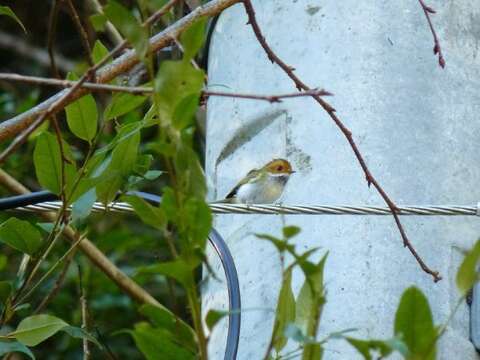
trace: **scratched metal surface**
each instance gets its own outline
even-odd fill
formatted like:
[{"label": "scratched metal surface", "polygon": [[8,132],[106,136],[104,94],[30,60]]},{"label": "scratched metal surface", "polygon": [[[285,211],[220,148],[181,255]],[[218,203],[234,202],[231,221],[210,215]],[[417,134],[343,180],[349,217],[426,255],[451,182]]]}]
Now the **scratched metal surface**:
[{"label": "scratched metal surface", "polygon": [[[480,198],[480,154],[478,150],[480,97],[480,51],[480,8],[474,0],[445,1],[433,4],[437,12],[433,19],[441,40],[447,63],[445,71],[440,69],[432,52],[433,42],[423,14],[417,2],[358,1],[254,0],[259,21],[268,41],[283,59],[312,87],[319,86],[336,94],[330,100],[351,130],[372,171],[394,199],[403,204],[476,204]],[[420,287],[429,297],[436,324],[444,321],[456,302],[455,271],[462,258],[461,250],[469,248],[480,235],[480,221],[474,217],[403,217],[402,221],[417,250],[431,267],[440,271],[444,279],[436,285],[420,270],[413,258],[403,247],[393,220],[387,217],[317,216],[285,216],[286,223],[298,225],[303,229],[296,241],[300,250],[318,246],[330,251],[326,269],[328,297],[320,328],[322,334],[347,328],[358,328],[357,337],[391,337],[395,312],[402,291],[411,284]],[[319,106],[309,99],[294,99],[277,104],[211,97],[208,104],[206,168],[211,200],[222,198],[235,183],[252,168],[260,166],[274,157],[287,157],[298,171],[288,185],[282,201],[287,204],[382,204],[379,195],[369,188],[348,144]],[[243,312],[239,359],[259,359],[266,348],[273,321],[272,311],[279,290],[280,268],[276,252],[268,243],[255,239],[254,233],[280,234],[281,216],[216,215],[215,225],[231,247],[239,271],[243,307],[250,310]],[[275,66],[269,62],[254,38],[241,6],[235,6],[220,18],[212,40],[209,67],[209,83],[212,89],[271,94],[295,91],[291,81]],[[468,338],[468,308],[461,307],[441,343],[439,359],[477,359],[476,354]],[[221,282],[209,278],[203,289],[204,308],[226,308],[226,289]],[[359,358],[343,341],[328,343],[325,359],[354,359]],[[226,323],[221,323],[212,335],[209,349],[213,359],[222,359]],[[297,293],[303,280],[298,272],[294,276],[294,289]],[[211,255],[213,268],[220,266]]]}]

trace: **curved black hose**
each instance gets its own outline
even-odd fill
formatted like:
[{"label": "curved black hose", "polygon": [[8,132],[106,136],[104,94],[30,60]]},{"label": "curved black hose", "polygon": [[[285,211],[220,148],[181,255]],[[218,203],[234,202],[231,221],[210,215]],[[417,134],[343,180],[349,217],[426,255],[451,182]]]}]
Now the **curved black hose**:
[{"label": "curved black hose", "polygon": [[[214,248],[220,259],[226,276],[229,301],[229,321],[227,339],[227,343],[224,360],[235,360],[237,355],[240,332],[241,316],[241,301],[238,277],[234,261],[232,256],[226,243],[217,231],[212,228],[208,238],[210,243]],[[58,196],[48,191],[40,191],[32,193],[4,198],[0,199],[0,210],[6,210],[38,204],[43,202],[60,200]],[[149,202],[157,205],[161,203],[161,197],[157,195],[138,191],[127,192],[127,194],[138,196]]]},{"label": "curved black hose", "polygon": [[[229,321],[227,337],[227,341],[224,359],[227,360],[235,360],[237,355],[241,323],[241,300],[238,276],[233,258],[229,249],[226,243],[219,233],[213,227],[208,238],[210,243],[213,247],[220,258],[226,277],[229,300]],[[149,202],[158,204],[162,201],[160,196],[148,193],[133,191],[133,192],[126,193],[138,196]]]}]

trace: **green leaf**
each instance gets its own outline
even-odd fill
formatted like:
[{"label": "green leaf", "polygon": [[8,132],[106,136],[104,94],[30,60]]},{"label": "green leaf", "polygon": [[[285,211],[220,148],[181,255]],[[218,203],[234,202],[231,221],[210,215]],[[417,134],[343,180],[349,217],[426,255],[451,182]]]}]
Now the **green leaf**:
[{"label": "green leaf", "polygon": [[297,297],[296,308],[296,313],[295,324],[306,334],[313,337],[312,330],[312,324],[316,317],[320,317],[322,309],[321,308],[325,301],[323,294],[324,291],[323,286],[323,276],[325,263],[328,255],[324,255],[316,266],[315,272],[308,274]]},{"label": "green leaf", "polygon": [[[92,58],[94,63],[96,64],[98,63],[106,57],[109,53],[108,49],[105,46],[100,40],[96,40],[94,46],[92,50]],[[106,19],[103,14],[102,16],[105,20],[106,22]],[[101,14],[96,14],[99,15]]]},{"label": "green leaf", "polygon": [[35,360],[35,357],[31,350],[23,344],[19,342],[15,341],[0,341],[0,356],[6,355],[7,354],[16,352],[25,354],[26,355],[31,359]]},{"label": "green leaf", "polygon": [[176,280],[186,288],[194,287],[193,271],[192,267],[183,260],[182,259],[178,259],[173,261],[152,265],[137,268],[137,272],[140,274],[159,274],[167,276],[172,278]]},{"label": "green leaf", "polygon": [[161,176],[164,172],[159,170],[150,170],[143,174],[144,179],[151,181],[156,179]]},{"label": "green leaf", "polygon": [[138,156],[134,169],[134,172],[139,175],[144,175],[150,168],[153,161],[153,155],[149,154],[146,154]]},{"label": "green leaf", "polygon": [[172,125],[179,130],[181,130],[193,124],[193,120],[199,105],[199,94],[191,94],[183,98],[178,105],[174,109],[172,121]]},{"label": "green leaf", "polygon": [[280,352],[287,343],[287,339],[284,334],[288,324],[295,320],[295,300],[291,285],[292,271],[290,267],[285,273],[278,299],[275,319],[274,336],[273,334],[274,342],[274,347],[277,352]]},{"label": "green leaf", "polygon": [[174,191],[173,189],[167,186],[163,188],[162,201],[161,206],[164,211],[166,215],[168,220],[175,222],[176,219],[178,214],[177,213],[177,206]]},{"label": "green leaf", "polygon": [[317,343],[313,343],[309,344],[306,344],[304,348],[302,359],[303,360],[321,360],[323,355],[323,349],[321,345]]},{"label": "green leaf", "polygon": [[0,302],[1,304],[5,304],[12,290],[12,284],[8,281],[0,281]]},{"label": "green leaf", "polygon": [[[58,195],[61,193],[62,175],[62,162],[60,148],[56,137],[48,132],[45,132],[37,137],[36,143],[33,156],[34,164],[37,178],[41,186]],[[65,163],[65,177],[67,189],[74,179],[76,171],[76,166],[72,163]],[[66,158],[71,158],[71,152],[67,143],[63,141],[63,147]]]},{"label": "green leaf", "polygon": [[205,38],[205,30],[208,18],[201,18],[191,25],[187,30],[183,32],[180,38],[183,46],[184,52],[184,59],[189,60],[194,57],[203,45]]},{"label": "green leaf", "polygon": [[456,283],[459,290],[464,295],[469,291],[478,280],[478,274],[477,270],[478,264],[480,257],[480,240],[478,240],[474,246],[466,255],[463,261],[458,270],[456,277]]},{"label": "green leaf", "polygon": [[228,311],[223,311],[211,309],[207,314],[205,318],[205,322],[209,330],[212,331],[215,325],[223,318],[228,315]]},{"label": "green leaf", "polygon": [[371,352],[373,351],[377,353],[382,357],[386,357],[392,353],[392,349],[388,343],[384,341],[378,340],[362,340],[349,337],[344,338],[363,356],[365,360],[372,360],[372,356]]},{"label": "green leaf", "polygon": [[254,235],[260,239],[265,240],[266,240],[272,243],[277,249],[280,253],[287,251],[293,254],[295,253],[295,249],[294,245],[290,244],[288,244],[285,240],[281,239],[278,238],[268,234],[256,234]]},{"label": "green leaf", "polygon": [[126,8],[124,6],[113,0],[109,0],[107,4],[104,8],[104,13],[110,21],[127,39],[134,47],[139,57],[144,58],[148,49],[148,33],[146,28],[142,26],[132,13]]},{"label": "green leaf", "polygon": [[24,319],[20,322],[16,330],[12,333],[8,334],[8,337],[16,339],[26,346],[35,346],[52,336],[67,326],[70,325],[61,319],[54,316],[43,314],[30,316]]},{"label": "green leaf", "polygon": [[[98,112],[96,102],[92,95],[88,94],[69,104],[65,109],[67,121],[69,128],[73,134],[83,140],[90,142],[95,136],[97,132]],[[79,79],[71,72],[67,77],[68,80],[76,81]]]},{"label": "green leaf", "polygon": [[81,221],[89,216],[96,200],[96,192],[94,188],[86,192],[82,195],[73,203],[72,208],[72,221],[75,222]]},{"label": "green leaf", "polygon": [[140,140],[140,132],[135,132],[131,133],[131,124],[123,126],[119,133],[120,138],[122,138],[122,134],[129,135],[124,137],[115,147],[112,152],[111,158],[108,160],[108,164],[102,173],[103,181],[97,185],[97,198],[104,203],[109,203],[116,197],[118,191],[127,180],[127,176],[133,169],[136,162]]},{"label": "green leaf", "polygon": [[118,93],[113,96],[104,113],[104,120],[108,121],[123,115],[135,109],[143,104],[147,100],[146,96],[130,94],[128,93]]},{"label": "green leaf", "polygon": [[394,331],[395,335],[401,338],[408,347],[410,354],[409,359],[419,359],[432,360],[436,358],[436,338],[437,334],[433,323],[431,310],[426,297],[418,288],[413,286],[404,291],[396,312]]},{"label": "green leaf", "polygon": [[103,348],[102,346],[94,336],[88,333],[88,332],[81,328],[72,326],[67,326],[61,329],[61,330],[69,335],[74,338],[85,339],[93,343],[98,347],[101,349]]},{"label": "green leaf", "polygon": [[157,102],[159,106],[158,110],[160,114],[161,122],[168,123],[172,121],[174,112],[180,102],[186,97],[190,95],[199,95],[201,91],[204,81],[204,75],[203,71],[195,68],[188,62],[178,61],[163,61],[160,66],[155,82],[155,86]]},{"label": "green leaf", "polygon": [[31,225],[28,221],[21,220],[14,217],[13,216],[0,225],[0,242],[4,243],[15,249],[27,254],[32,255],[38,250],[42,243],[42,238],[40,233],[35,226]]},{"label": "green leaf", "polygon": [[177,175],[178,189],[188,197],[195,197],[204,200],[206,192],[205,176],[197,155],[195,151],[190,147],[184,144],[183,144],[178,147],[174,162],[175,168]]},{"label": "green leaf", "polygon": [[0,271],[3,271],[6,267],[8,263],[8,259],[6,255],[2,254],[0,254]]},{"label": "green leaf", "polygon": [[301,230],[299,227],[295,226],[287,226],[283,228],[283,236],[288,239],[293,237],[297,235]]},{"label": "green leaf", "polygon": [[191,244],[197,245],[203,249],[208,235],[211,229],[213,220],[210,208],[204,201],[196,198],[189,198],[184,205],[185,216],[185,220],[188,227],[187,231]]},{"label": "green leaf", "polygon": [[0,6],[0,16],[3,15],[5,15],[16,21],[18,25],[22,28],[25,33],[27,33],[25,26],[23,24],[13,11],[12,11],[10,7],[6,6]]},{"label": "green leaf", "polygon": [[178,343],[183,345],[188,349],[192,351],[196,351],[195,331],[191,327],[166,308],[148,304],[140,306],[140,313],[149,318],[149,319],[155,326],[169,331]]},{"label": "green leaf", "polygon": [[103,14],[97,13],[98,14],[91,15],[89,18],[91,24],[96,32],[103,32],[105,29],[106,22],[108,21],[107,17]]},{"label": "green leaf", "polygon": [[167,359],[172,360],[192,360],[196,358],[194,354],[176,343],[171,333],[163,329],[155,328],[151,327],[149,324],[143,323],[136,324],[136,325],[134,330],[130,332],[137,346],[147,360]]},{"label": "green leaf", "polygon": [[137,196],[123,196],[122,200],[130,204],[133,208],[135,212],[144,223],[153,227],[157,229],[163,229],[166,224],[166,217],[163,209],[153,206],[147,202],[143,199]]}]

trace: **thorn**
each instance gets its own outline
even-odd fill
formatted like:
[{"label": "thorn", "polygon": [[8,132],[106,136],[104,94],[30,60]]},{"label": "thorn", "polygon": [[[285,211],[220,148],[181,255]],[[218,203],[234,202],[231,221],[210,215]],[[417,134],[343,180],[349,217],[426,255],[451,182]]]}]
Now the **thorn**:
[{"label": "thorn", "polygon": [[432,14],[436,14],[436,11],[432,8],[428,6],[425,6],[424,8],[428,13]]},{"label": "thorn", "polygon": [[291,72],[296,71],[296,68],[292,66],[288,66],[289,71],[293,71]]},{"label": "thorn", "polygon": [[439,64],[442,68],[443,69],[445,68],[446,64],[446,63],[443,57],[441,55],[439,58]]},{"label": "thorn", "polygon": [[324,90],[319,90],[317,94],[319,96],[333,96],[334,94],[328,91]]}]

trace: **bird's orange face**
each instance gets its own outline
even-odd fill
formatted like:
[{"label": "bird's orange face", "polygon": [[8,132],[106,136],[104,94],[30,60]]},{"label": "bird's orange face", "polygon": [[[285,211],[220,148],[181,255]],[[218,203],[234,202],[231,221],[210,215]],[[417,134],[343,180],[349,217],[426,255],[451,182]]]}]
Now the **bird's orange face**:
[{"label": "bird's orange face", "polygon": [[272,173],[273,174],[291,174],[295,172],[294,170],[293,172],[291,165],[287,160],[283,159],[274,159],[266,165],[265,166],[268,172]]}]

